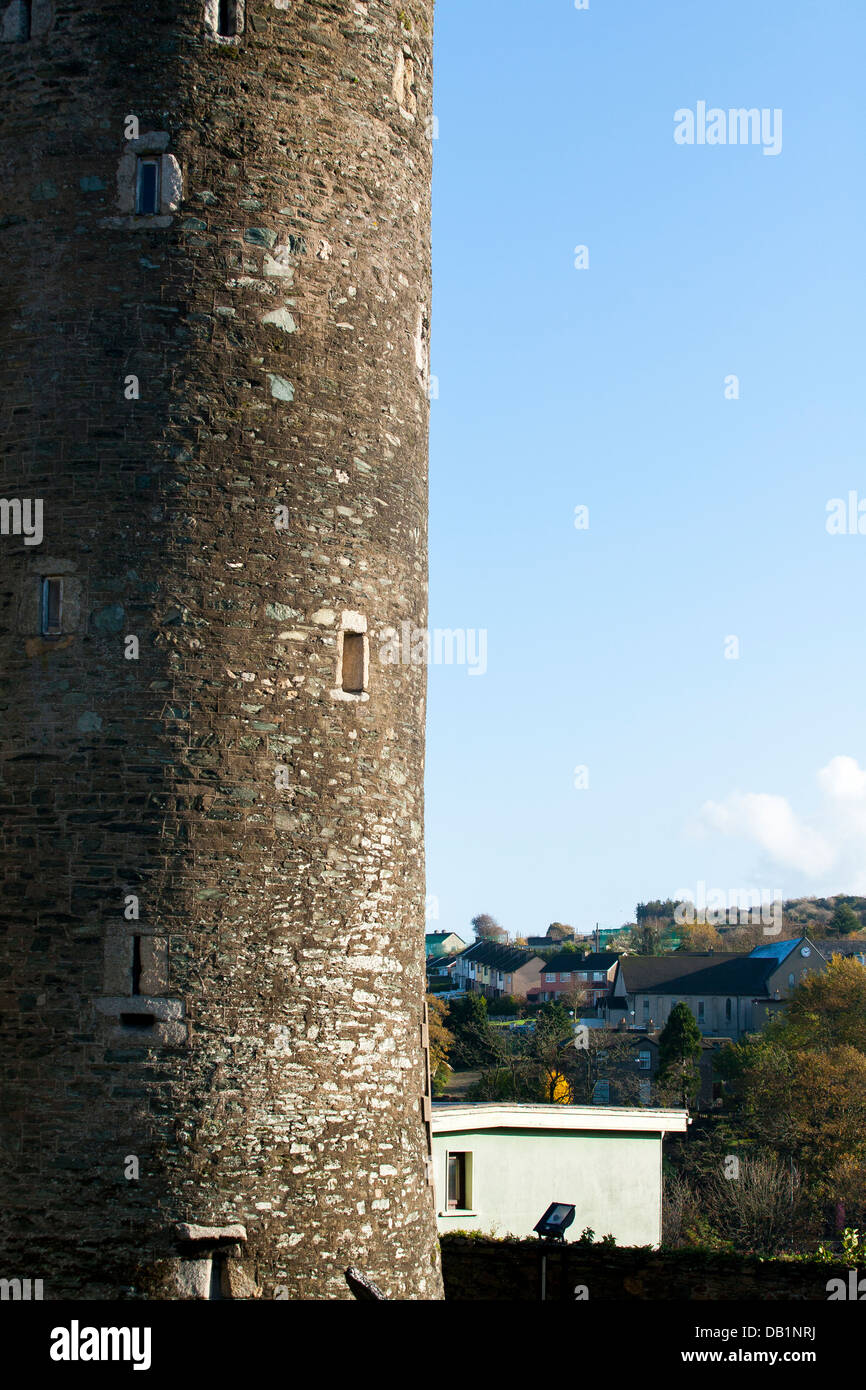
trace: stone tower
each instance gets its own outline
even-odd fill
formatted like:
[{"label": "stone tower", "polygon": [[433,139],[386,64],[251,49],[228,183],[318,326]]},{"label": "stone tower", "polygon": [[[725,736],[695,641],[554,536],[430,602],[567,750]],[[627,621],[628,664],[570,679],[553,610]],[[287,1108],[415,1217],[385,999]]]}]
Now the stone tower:
[{"label": "stone tower", "polygon": [[44,1298],[349,1298],[344,1269],[354,1264],[393,1298],[441,1297],[429,1153],[429,1082],[424,1013],[423,666],[382,661],[383,634],[407,621],[425,628],[433,0],[31,0],[0,0],[0,576],[0,804],[2,808],[2,1276],[44,1279]]}]

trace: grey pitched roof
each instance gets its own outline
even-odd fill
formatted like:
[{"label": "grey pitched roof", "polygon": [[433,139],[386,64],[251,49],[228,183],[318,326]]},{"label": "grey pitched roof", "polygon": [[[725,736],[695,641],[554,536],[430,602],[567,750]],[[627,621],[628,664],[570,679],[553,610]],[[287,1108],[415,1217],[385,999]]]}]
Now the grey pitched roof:
[{"label": "grey pitched roof", "polygon": [[567,951],[554,956],[543,965],[543,971],[564,973],[591,970],[607,970],[619,960],[617,953],[591,953],[584,956],[577,952]]},{"label": "grey pitched roof", "polygon": [[759,997],[767,993],[767,981],[779,963],[772,957],[757,958],[743,954],[714,956],[708,953],[693,955],[677,953],[666,957],[627,956],[621,959],[620,966],[627,994],[655,994],[692,996],[699,995],[717,995]]},{"label": "grey pitched roof", "polygon": [[478,941],[459,955],[461,960],[474,962],[502,972],[511,973],[534,961],[541,963],[540,959],[531,952],[522,948],[504,945],[488,941]]},{"label": "grey pitched roof", "polygon": [[636,1030],[630,1031],[614,1031],[614,1037],[620,1042],[625,1041],[626,1043],[639,1049],[650,1047],[658,1049],[659,1045],[659,1033],[651,1034]]}]

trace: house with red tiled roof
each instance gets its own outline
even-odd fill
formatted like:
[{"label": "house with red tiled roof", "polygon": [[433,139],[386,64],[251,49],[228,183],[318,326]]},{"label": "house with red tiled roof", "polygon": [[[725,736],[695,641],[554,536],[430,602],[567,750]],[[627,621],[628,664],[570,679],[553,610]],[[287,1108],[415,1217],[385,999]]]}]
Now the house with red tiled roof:
[{"label": "house with red tiled roof", "polygon": [[531,1001],[545,1002],[570,1001],[579,997],[584,1007],[590,1009],[607,999],[614,984],[619,958],[617,954],[604,952],[584,955],[577,951],[563,951],[542,964],[536,985],[529,995]]}]

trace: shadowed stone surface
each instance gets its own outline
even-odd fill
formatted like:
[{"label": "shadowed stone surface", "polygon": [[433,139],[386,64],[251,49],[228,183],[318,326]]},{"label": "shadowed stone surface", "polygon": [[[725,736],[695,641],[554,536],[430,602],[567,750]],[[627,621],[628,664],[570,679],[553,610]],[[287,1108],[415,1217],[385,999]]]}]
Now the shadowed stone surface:
[{"label": "shadowed stone surface", "polygon": [[827,1301],[829,1281],[841,1279],[848,1288],[852,1276],[843,1264],[814,1261],[797,1262],[741,1254],[720,1254],[683,1249],[659,1251],[648,1248],[584,1246],[575,1241],[559,1244],[534,1240],[468,1238],[456,1234],[444,1236],[441,1245],[447,1301],[541,1301],[542,1265],[546,1300],[551,1302],[646,1301]]}]

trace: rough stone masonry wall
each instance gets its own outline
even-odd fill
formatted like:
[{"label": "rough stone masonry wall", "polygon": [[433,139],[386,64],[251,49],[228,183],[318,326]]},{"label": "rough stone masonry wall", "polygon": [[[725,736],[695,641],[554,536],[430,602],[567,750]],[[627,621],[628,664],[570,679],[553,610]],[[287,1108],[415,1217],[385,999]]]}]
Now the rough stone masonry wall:
[{"label": "rough stone masonry wall", "polygon": [[635,1301],[828,1301],[828,1281],[842,1279],[847,1290],[851,1279],[845,1265],[816,1262],[798,1262],[694,1251],[655,1251],[651,1249],[587,1247],[573,1241],[561,1245],[538,1241],[502,1240],[461,1237],[455,1234],[442,1239],[442,1259],[447,1301],[542,1301],[542,1256],[546,1256],[545,1285],[546,1301],[562,1302]]},{"label": "rough stone masonry wall", "polygon": [[[379,663],[376,633],[405,621],[425,627],[432,0],[248,0],[239,37],[219,41],[203,0],[41,1],[30,41],[12,41],[18,18],[0,26],[0,497],[44,500],[44,541],[0,534],[0,674],[2,1205],[1,1275],[44,1279],[44,1296],[349,1298],[342,1270],[354,1263],[394,1298],[442,1296],[433,1202],[425,1168],[423,764],[425,671]],[[368,692],[343,694],[338,672],[344,633],[367,631]],[[162,202],[154,216],[134,215],[134,156],[161,160]],[[39,584],[51,575],[63,579],[63,633],[40,633]]]}]

